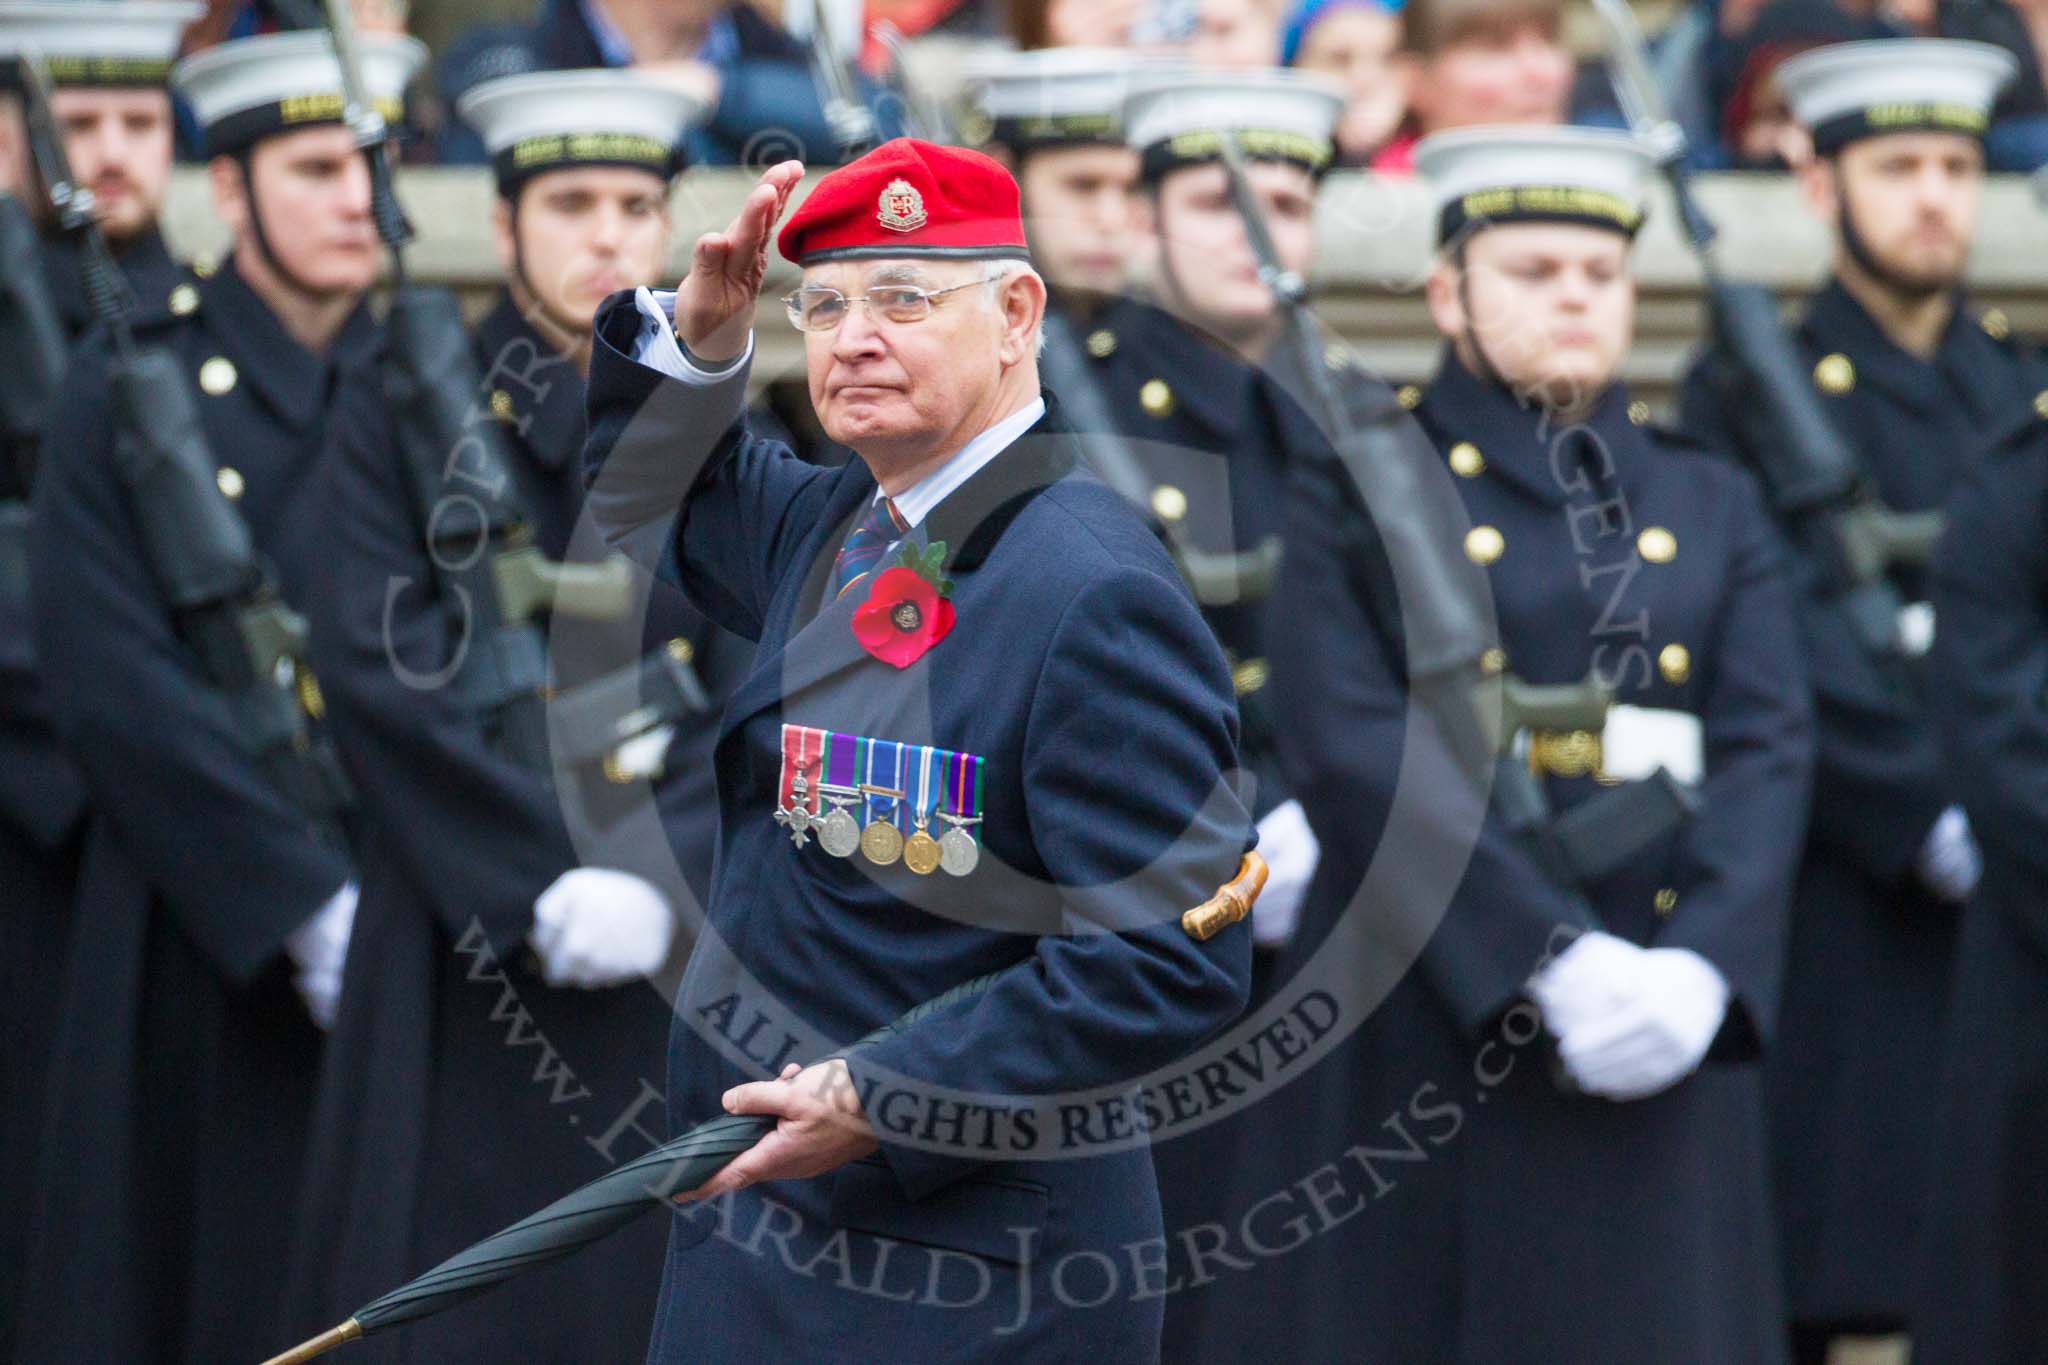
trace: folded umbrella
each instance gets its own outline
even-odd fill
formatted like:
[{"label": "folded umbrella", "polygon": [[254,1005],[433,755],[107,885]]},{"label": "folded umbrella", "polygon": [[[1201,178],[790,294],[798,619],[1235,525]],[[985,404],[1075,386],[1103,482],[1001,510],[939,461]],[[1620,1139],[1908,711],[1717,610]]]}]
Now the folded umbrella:
[{"label": "folded umbrella", "polygon": [[[264,1365],[297,1365],[364,1336],[438,1313],[532,1268],[560,1259],[614,1232],[680,1193],[695,1189],[774,1129],[773,1116],[727,1115],[704,1122],[455,1255],[419,1277],[360,1308],[344,1323],[270,1360]],[[854,1049],[888,1038],[934,1012],[982,993],[1002,973],[992,973],[955,987],[857,1041]]]}]

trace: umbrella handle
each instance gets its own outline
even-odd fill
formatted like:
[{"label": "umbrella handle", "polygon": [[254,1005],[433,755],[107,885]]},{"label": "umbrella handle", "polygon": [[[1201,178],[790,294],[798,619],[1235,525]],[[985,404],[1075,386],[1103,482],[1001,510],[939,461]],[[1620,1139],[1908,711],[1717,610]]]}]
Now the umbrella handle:
[{"label": "umbrella handle", "polygon": [[356,1319],[352,1318],[342,1324],[267,1361],[263,1365],[301,1365],[341,1345],[359,1338],[364,1334]]}]

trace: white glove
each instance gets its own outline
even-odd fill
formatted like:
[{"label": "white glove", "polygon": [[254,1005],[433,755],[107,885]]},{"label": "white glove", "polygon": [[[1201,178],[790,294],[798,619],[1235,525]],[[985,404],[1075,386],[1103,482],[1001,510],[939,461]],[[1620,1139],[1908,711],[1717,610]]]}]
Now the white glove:
[{"label": "white glove", "polygon": [[1916,869],[1923,883],[1939,897],[1954,904],[1968,899],[1976,887],[1983,869],[1982,857],[1963,808],[1953,805],[1944,809],[1928,832],[1917,858]]},{"label": "white glove", "polygon": [[1633,1001],[1640,991],[1640,972],[1644,948],[1601,930],[1585,932],[1532,978],[1527,989],[1543,1013],[1545,1025],[1560,1039],[1600,1019],[1610,1017]]},{"label": "white glove", "polygon": [[1268,879],[1252,910],[1254,943],[1271,947],[1283,945],[1293,936],[1304,897],[1319,861],[1320,846],[1297,799],[1278,806],[1257,822],[1258,851],[1268,866]]},{"label": "white glove", "polygon": [[542,963],[544,981],[551,986],[609,987],[643,977],[661,968],[667,957],[675,928],[668,902],[652,884],[630,873],[604,868],[575,868],[561,875],[534,903],[535,924],[529,939]]},{"label": "white glove", "polygon": [[1638,949],[1634,993],[1602,1013],[1582,1008],[1572,1014],[1568,1028],[1559,1034],[1559,1054],[1566,1070],[1585,1092],[1620,1101],[1639,1099],[1661,1092],[1696,1071],[1724,1021],[1730,991],[1722,975],[1699,954],[1687,949]]},{"label": "white glove", "polygon": [[610,773],[623,780],[659,778],[663,773],[666,755],[675,735],[675,725],[665,723],[623,742],[612,751]]},{"label": "white glove", "polygon": [[337,1016],[343,973],[360,891],[352,880],[341,887],[315,914],[287,937],[286,948],[295,963],[294,983],[313,1022],[324,1031],[332,1028]]}]

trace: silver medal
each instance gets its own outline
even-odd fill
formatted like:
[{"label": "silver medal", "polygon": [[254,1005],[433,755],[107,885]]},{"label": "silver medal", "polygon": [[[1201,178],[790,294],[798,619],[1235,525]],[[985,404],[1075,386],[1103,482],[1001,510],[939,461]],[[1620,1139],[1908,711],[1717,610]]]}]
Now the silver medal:
[{"label": "silver medal", "polygon": [[851,857],[860,847],[860,830],[857,820],[842,806],[835,805],[818,825],[818,837],[821,847],[830,855],[840,858]]},{"label": "silver medal", "polygon": [[940,840],[941,867],[946,873],[958,877],[968,876],[978,864],[979,847],[974,837],[963,828],[956,825],[945,833]]}]

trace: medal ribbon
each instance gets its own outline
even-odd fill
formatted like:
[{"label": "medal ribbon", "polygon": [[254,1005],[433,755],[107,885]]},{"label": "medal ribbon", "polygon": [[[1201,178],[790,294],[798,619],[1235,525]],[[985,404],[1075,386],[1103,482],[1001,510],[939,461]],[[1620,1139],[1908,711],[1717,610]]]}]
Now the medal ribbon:
[{"label": "medal ribbon", "polygon": [[[866,746],[866,783],[870,786],[882,786],[899,793],[904,790],[905,749],[901,742],[868,739],[863,741]],[[885,821],[895,825],[901,832],[906,830],[905,803],[900,797],[864,793],[864,824]],[[877,769],[886,764],[882,782],[877,780]]]},{"label": "medal ribbon", "polygon": [[918,751],[918,768],[919,776],[913,824],[917,830],[927,830],[934,811],[932,799],[932,772],[935,760],[943,752],[930,746],[919,746]]},{"label": "medal ribbon", "polygon": [[[947,755],[946,799],[952,814],[968,819],[980,816],[982,801],[982,760],[979,756],[954,752]],[[962,824],[958,826],[979,842],[979,824]]]},{"label": "medal ribbon", "polygon": [[[819,729],[785,724],[782,731],[782,766],[778,797],[778,805],[787,810],[799,804],[814,814],[819,808],[818,783],[821,779],[818,772],[826,732]],[[795,800],[794,781],[798,772],[805,773],[808,789],[801,804]]]},{"label": "medal ribbon", "polygon": [[851,792],[860,783],[859,752],[860,742],[855,736],[827,731],[825,741],[822,782],[826,785],[844,788]]}]

